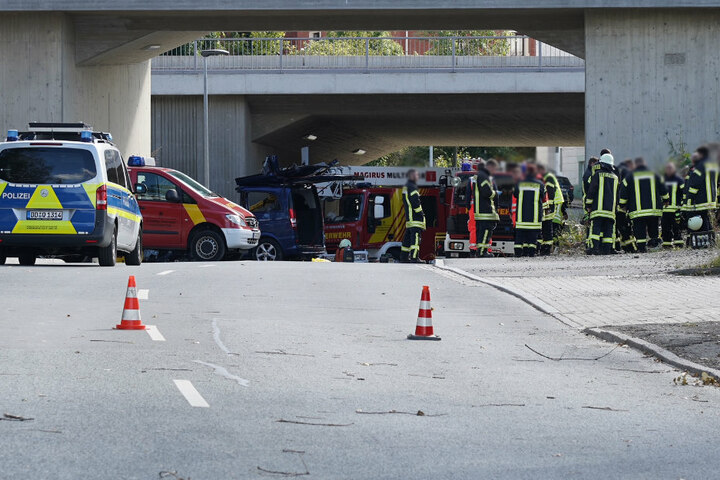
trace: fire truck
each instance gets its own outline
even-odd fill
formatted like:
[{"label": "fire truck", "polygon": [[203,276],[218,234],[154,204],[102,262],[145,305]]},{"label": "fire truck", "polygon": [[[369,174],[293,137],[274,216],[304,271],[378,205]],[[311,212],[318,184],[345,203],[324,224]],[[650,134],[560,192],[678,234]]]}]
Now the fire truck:
[{"label": "fire truck", "polygon": [[[470,217],[470,179],[477,173],[474,171],[462,171],[455,174],[450,183],[453,187],[447,223],[447,231],[444,241],[444,252],[447,257],[466,257],[471,254],[470,243],[470,233],[468,227],[468,221]],[[499,221],[492,238],[492,253],[502,255],[510,255],[514,253],[515,219],[515,202],[514,195],[515,181],[510,174],[500,173],[493,177],[497,189],[496,206],[499,217]]]},{"label": "fire truck", "polygon": [[[355,251],[367,251],[369,261],[399,261],[402,241],[405,231],[405,214],[402,195],[402,188],[406,182],[407,167],[371,167],[353,166],[349,167],[338,167],[336,174],[365,177],[363,182],[342,185],[330,184],[319,186],[319,194],[324,198],[325,236],[327,251],[332,254],[336,251],[339,243],[344,239],[350,240]],[[422,236],[420,258],[426,261],[432,260],[443,253],[447,221],[453,189],[447,188],[448,181],[458,169],[430,168],[417,168],[420,178],[418,185],[427,227]]]}]

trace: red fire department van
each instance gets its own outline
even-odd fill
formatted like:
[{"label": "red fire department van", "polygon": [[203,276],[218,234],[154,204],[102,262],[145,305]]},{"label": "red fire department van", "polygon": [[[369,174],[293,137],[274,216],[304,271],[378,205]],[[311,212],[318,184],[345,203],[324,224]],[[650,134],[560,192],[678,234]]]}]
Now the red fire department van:
[{"label": "red fire department van", "polygon": [[[447,224],[447,232],[444,242],[444,250],[447,257],[463,257],[470,255],[470,236],[468,225],[470,201],[469,193],[469,185],[471,177],[475,175],[475,171],[458,172],[452,180],[453,192]],[[493,176],[497,189],[496,206],[499,217],[499,221],[492,238],[492,253],[506,255],[512,255],[514,251],[515,224],[514,215],[514,194],[515,182],[510,174],[500,173]]]},{"label": "red fire department van", "polygon": [[[405,215],[402,194],[402,187],[406,181],[407,168],[397,167],[341,167],[341,174],[364,176],[364,182],[339,188],[335,185],[320,189],[320,195],[328,194],[324,198],[325,234],[326,246],[329,253],[334,253],[343,239],[350,240],[355,251],[367,250],[369,261],[399,260],[402,241],[405,231]],[[446,234],[446,224],[452,191],[440,185],[442,179],[452,175],[453,170],[438,168],[417,168],[421,178],[418,184],[427,227],[422,236],[420,258],[428,261],[443,253],[443,244]]]},{"label": "red fire department van", "polygon": [[137,196],[143,219],[143,245],[146,250],[151,249],[167,251],[187,251],[193,259],[200,261],[220,261],[231,251],[248,251],[256,246],[260,237],[258,222],[252,213],[232,202],[214,193],[190,177],[176,170],[154,166],[154,160],[135,156],[128,159],[129,172],[133,183],[146,186],[146,192]]}]

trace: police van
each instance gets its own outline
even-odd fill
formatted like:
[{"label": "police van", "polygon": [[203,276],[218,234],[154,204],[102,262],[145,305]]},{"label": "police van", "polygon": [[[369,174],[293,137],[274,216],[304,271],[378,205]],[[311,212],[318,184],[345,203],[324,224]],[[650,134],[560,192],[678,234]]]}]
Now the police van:
[{"label": "police van", "polygon": [[0,264],[4,264],[7,257],[18,257],[20,265],[33,265],[38,256],[48,256],[70,260],[96,256],[101,266],[114,266],[118,256],[124,257],[127,265],[139,265],[142,261],[142,217],[133,190],[127,168],[109,133],[97,132],[82,123],[30,123],[28,131],[9,130],[6,141],[0,143]]}]

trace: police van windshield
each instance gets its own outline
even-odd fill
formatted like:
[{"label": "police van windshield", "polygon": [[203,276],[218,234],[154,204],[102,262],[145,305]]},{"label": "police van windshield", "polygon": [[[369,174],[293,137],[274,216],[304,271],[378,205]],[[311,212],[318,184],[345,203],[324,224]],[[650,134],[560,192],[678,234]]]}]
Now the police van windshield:
[{"label": "police van windshield", "polygon": [[89,181],[97,176],[96,164],[92,152],[83,149],[48,147],[38,148],[10,148],[0,151],[0,179],[9,183],[28,184],[75,184]]},{"label": "police van windshield", "polygon": [[213,197],[220,197],[218,195],[208,189],[192,178],[178,171],[170,171],[170,175],[186,184],[202,196],[206,198]]}]

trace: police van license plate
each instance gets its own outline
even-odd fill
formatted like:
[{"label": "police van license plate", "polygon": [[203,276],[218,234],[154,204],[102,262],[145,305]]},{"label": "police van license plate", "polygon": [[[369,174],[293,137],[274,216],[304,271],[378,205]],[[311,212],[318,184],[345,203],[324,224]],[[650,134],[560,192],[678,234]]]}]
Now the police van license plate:
[{"label": "police van license plate", "polygon": [[27,220],[63,220],[63,210],[27,210]]}]

